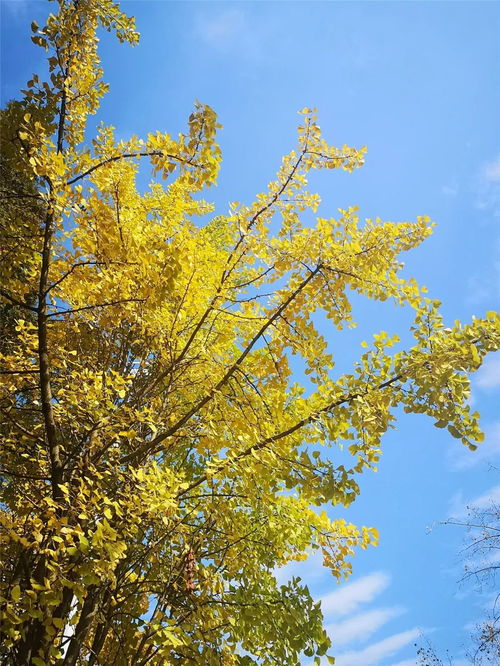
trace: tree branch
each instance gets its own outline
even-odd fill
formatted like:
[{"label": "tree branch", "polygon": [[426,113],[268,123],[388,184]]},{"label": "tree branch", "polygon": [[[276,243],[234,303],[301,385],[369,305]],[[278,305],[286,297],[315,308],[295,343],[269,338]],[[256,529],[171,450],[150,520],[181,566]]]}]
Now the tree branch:
[{"label": "tree branch", "polygon": [[89,175],[96,170],[111,163],[119,161],[124,159],[145,157],[152,156],[160,156],[167,157],[173,160],[193,166],[197,168],[204,169],[204,165],[200,164],[189,158],[182,158],[178,156],[158,150],[148,151],[130,153],[126,153],[108,158],[94,165],[82,173],[69,180],[65,183],[67,186],[75,183]]},{"label": "tree branch", "polygon": [[29,374],[37,374],[39,371],[38,367],[37,369],[29,370],[8,370],[4,371],[0,370],[0,375],[8,375]]},{"label": "tree branch", "polygon": [[11,476],[15,478],[34,480],[50,481],[51,477],[35,475],[24,474],[3,468],[0,468],[0,475],[7,476]]},{"label": "tree branch", "polygon": [[53,283],[49,285],[46,291],[48,293],[57,286],[72,273],[75,269],[83,266],[87,266],[91,265],[95,266],[122,265],[137,265],[137,262],[108,261],[96,261],[88,260],[90,261],[78,262],[71,267],[63,276]]},{"label": "tree branch", "polygon": [[187,423],[196,413],[206,405],[236,371],[253,348],[257,341],[263,336],[266,331],[298,295],[317,274],[321,268],[321,263],[315,269],[310,271],[309,275],[303,280],[283,303],[276,309],[274,313],[260,328],[234,363],[228,369],[216,385],[183,416],[165,432],[160,434],[149,442],[145,442],[138,450],[123,459],[123,463],[129,462],[154,449],[163,441],[174,434],[177,430]]},{"label": "tree branch", "polygon": [[46,318],[60,316],[64,315],[77,313],[77,312],[116,305],[131,302],[145,302],[146,299],[136,298],[128,298],[130,299],[125,299],[97,304],[85,306],[78,308],[57,312],[53,312],[46,315]]},{"label": "tree branch", "polygon": [[18,306],[33,312],[37,312],[37,308],[30,306],[23,302],[18,300],[14,297],[13,297],[4,290],[0,288],[0,296],[1,296],[8,300],[12,303]]},{"label": "tree branch", "polygon": [[[326,413],[361,396],[360,393],[351,394],[332,402],[297,422],[285,430],[279,433],[268,437],[250,446],[233,458],[227,460],[222,463],[216,468],[211,476],[221,471],[227,466],[249,456],[252,452],[260,450],[277,441],[294,433],[315,420],[322,414]],[[176,495],[176,499],[189,492],[206,481],[208,477],[204,474],[186,488],[182,490]],[[388,387],[403,378],[403,374],[399,374],[377,386],[371,391],[377,391]]]}]

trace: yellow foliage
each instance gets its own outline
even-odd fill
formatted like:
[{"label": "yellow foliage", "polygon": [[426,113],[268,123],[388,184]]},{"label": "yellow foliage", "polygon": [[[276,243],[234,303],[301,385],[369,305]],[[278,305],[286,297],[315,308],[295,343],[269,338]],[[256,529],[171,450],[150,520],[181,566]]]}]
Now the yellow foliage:
[{"label": "yellow foliage", "polygon": [[[1,241],[10,260],[0,263],[2,340],[0,347],[1,474],[0,511],[2,626],[6,664],[239,664],[242,653],[262,663],[298,664],[300,653],[322,656],[329,647],[319,607],[296,579],[280,588],[272,571],[319,549],[326,565],[339,580],[349,574],[352,552],[377,542],[376,530],[330,519],[321,505],[349,505],[358,494],[357,475],[379,463],[381,437],[393,423],[395,407],[427,414],[473,449],[482,438],[477,415],[468,409],[468,373],[478,368],[484,355],[500,346],[498,314],[444,329],[438,307],[413,280],[401,277],[401,253],[418,246],[433,230],[426,216],[411,222],[360,221],[355,206],[309,226],[301,223],[301,213],[318,210],[319,196],[306,190],[310,169],[354,169],[362,166],[365,149],[329,146],[322,137],[314,109],[303,112],[296,148],[284,157],[275,179],[250,204],[232,203],[229,214],[209,217],[214,208],[198,194],[216,181],[221,158],[216,139],[217,119],[213,109],[198,103],[180,137],[157,133],[116,142],[112,127],[101,126],[90,149],[82,146],[86,123],[106,89],[97,54],[97,26],[115,31],[120,41],[137,42],[134,24],[111,0],[62,1],[41,29],[34,23],[34,41],[49,52],[50,84],[31,79],[21,107],[9,106],[1,120],[19,141],[3,164],[14,203],[2,203]],[[335,374],[335,360],[315,324],[314,313],[321,309],[337,330],[355,325],[349,298],[352,293],[413,308],[415,345],[406,351],[393,351],[398,338],[381,331],[365,349],[351,374]],[[301,357],[313,391],[293,383],[289,354]],[[165,183],[153,182],[143,195],[135,182],[145,160]],[[350,466],[338,465],[328,447],[345,446],[352,456]],[[17,177],[34,196],[36,209],[21,206]]]}]

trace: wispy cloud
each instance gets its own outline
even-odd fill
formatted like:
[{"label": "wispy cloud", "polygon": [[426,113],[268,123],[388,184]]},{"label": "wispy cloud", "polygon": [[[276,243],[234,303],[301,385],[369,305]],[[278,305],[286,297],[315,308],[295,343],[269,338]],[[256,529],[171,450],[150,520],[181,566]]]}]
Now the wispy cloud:
[{"label": "wispy cloud", "polygon": [[391,657],[404,647],[420,636],[422,630],[415,628],[392,635],[382,640],[372,644],[361,650],[357,651],[353,651],[336,656],[335,662],[336,666],[369,666],[380,663],[381,660]]},{"label": "wispy cloud", "polygon": [[[390,584],[390,577],[386,572],[378,571],[362,577],[324,596],[321,600],[322,609],[328,620],[326,630],[331,638],[336,655],[336,666],[369,666],[390,658],[421,634],[421,629],[414,628],[387,636],[360,649],[372,636],[393,619],[407,611],[400,606],[384,607],[372,607],[362,612],[356,612],[361,605],[373,602]],[[401,666],[413,666],[415,661],[401,661]],[[344,652],[339,654],[337,649],[344,645]]]},{"label": "wispy cloud", "polygon": [[463,497],[463,493],[459,493],[454,495],[451,500],[449,509],[450,517],[457,519],[461,519],[467,516],[469,509],[488,509],[494,504],[500,504],[500,485],[494,486],[484,493],[474,498],[468,499],[468,500]]},{"label": "wispy cloud", "polygon": [[478,209],[490,212],[496,216],[500,216],[500,154],[483,166],[479,174],[477,189],[477,199],[476,204]]},{"label": "wispy cloud", "polygon": [[291,562],[282,567],[277,567],[273,572],[278,584],[284,584],[293,577],[300,577],[307,585],[318,581],[329,576],[333,583],[333,577],[327,568],[323,566],[323,558],[320,552],[318,551],[311,554],[307,560]]},{"label": "wispy cloud", "polygon": [[456,185],[443,185],[441,189],[442,193],[447,196],[450,197],[455,197],[458,193],[458,186]]},{"label": "wispy cloud", "polygon": [[478,509],[490,508],[492,504],[500,504],[500,485],[498,485],[493,487],[485,493],[473,499],[469,502],[469,506]]},{"label": "wispy cloud", "polygon": [[211,9],[209,4],[207,9],[202,10],[196,17],[195,30],[197,37],[212,49],[219,52],[236,54],[247,59],[255,57],[260,51],[260,33],[256,26],[250,24],[249,18],[243,7],[229,7],[218,11]]},{"label": "wispy cloud", "polygon": [[500,352],[496,352],[488,356],[476,375],[473,383],[480,388],[485,389],[490,389],[500,387]]},{"label": "wispy cloud", "polygon": [[390,580],[389,576],[383,572],[374,572],[342,587],[328,594],[321,598],[321,606],[324,614],[347,615],[353,612],[360,604],[372,601],[378,594],[388,587]]},{"label": "wispy cloud", "polygon": [[[494,552],[483,557],[481,555],[468,558],[464,563],[467,570],[467,576],[474,577],[479,574],[482,583],[480,593],[475,594],[477,601],[481,600],[483,609],[489,612],[495,607],[498,594],[496,585],[497,579],[496,574],[500,560],[500,552]],[[488,588],[493,591],[488,592]],[[475,625],[480,623],[478,620]],[[485,621],[483,616],[482,621]]]},{"label": "wispy cloud", "polygon": [[466,301],[473,305],[479,305],[489,300],[496,290],[496,286],[495,281],[490,273],[486,276],[477,274],[469,277],[467,283]]},{"label": "wispy cloud", "polygon": [[[500,236],[498,236],[495,241],[494,237],[491,242],[492,250],[491,261],[484,265],[481,272],[471,276],[468,281],[466,299],[469,303],[477,305],[491,300],[500,298]],[[498,202],[498,215],[500,218],[500,187],[499,185]]]},{"label": "wispy cloud", "polygon": [[485,441],[479,445],[477,451],[471,451],[466,448],[455,441],[451,442],[448,451],[448,457],[451,468],[455,470],[462,470],[471,468],[481,464],[494,464],[499,462],[500,454],[500,420],[485,427]]},{"label": "wispy cloud", "polygon": [[492,182],[496,182],[500,183],[500,155],[491,162],[485,165],[484,170],[484,177],[487,181]]},{"label": "wispy cloud", "polygon": [[362,613],[360,613],[341,622],[332,624],[327,626],[326,630],[333,642],[334,646],[347,644],[355,640],[364,642],[377,630],[389,621],[405,612],[403,608],[396,607],[390,608],[378,608]]},{"label": "wispy cloud", "polygon": [[[481,223],[497,225],[500,214],[500,154],[485,164],[478,170],[471,186],[475,192],[475,207],[482,212]],[[491,261],[470,278],[466,297],[469,302],[477,304],[491,299],[500,297],[500,236],[495,228],[490,227]]]},{"label": "wispy cloud", "polygon": [[1,4],[0,12],[5,10],[10,13],[15,19],[19,18],[23,18],[28,15],[28,9],[30,4],[30,0],[0,0]]},{"label": "wispy cloud", "polygon": [[208,42],[214,45],[220,45],[229,41],[233,41],[244,33],[246,28],[245,16],[243,12],[240,8],[229,8],[221,11],[214,15],[199,17],[198,24],[199,34]]}]

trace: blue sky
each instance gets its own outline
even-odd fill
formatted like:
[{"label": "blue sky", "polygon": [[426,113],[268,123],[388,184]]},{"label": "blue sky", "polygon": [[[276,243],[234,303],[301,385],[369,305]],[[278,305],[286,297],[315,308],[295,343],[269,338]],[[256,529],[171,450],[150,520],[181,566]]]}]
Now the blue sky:
[{"label": "blue sky", "polygon": [[[430,295],[443,300],[443,312],[449,323],[500,308],[500,80],[499,55],[500,3],[489,2],[176,2],[144,0],[123,2],[124,9],[135,16],[142,38],[135,50],[104,37],[102,47],[105,78],[112,86],[98,117],[116,126],[118,137],[158,130],[181,131],[196,99],[214,106],[224,127],[220,135],[224,161],[218,188],[207,194],[224,214],[230,200],[248,201],[270,181],[283,155],[295,145],[296,111],[306,106],[317,106],[324,135],[334,144],[368,145],[367,165],[353,174],[330,172],[315,174],[311,184],[322,196],[321,216],[333,216],[338,208],[359,204],[361,216],[401,220],[429,214],[438,224],[434,236],[405,259],[407,272],[429,287]],[[339,587],[314,559],[279,575],[300,574],[323,605],[339,666],[409,666],[415,663],[415,644],[423,631],[436,646],[461,656],[472,623],[480,618],[489,598],[457,584],[463,566],[458,555],[464,534],[459,528],[436,525],[451,515],[460,516],[469,502],[487,506],[493,497],[500,501],[500,480],[490,465],[500,465],[500,354],[492,355],[473,381],[473,404],[481,413],[488,440],[474,455],[424,418],[402,416],[397,429],[386,436],[379,473],[361,478],[362,496],[344,516],[356,523],[379,527],[381,545],[357,556],[351,581]],[[29,24],[34,17],[41,23],[51,5],[23,0],[2,0],[2,102],[12,98],[43,62],[43,52],[29,43]],[[331,336],[331,349],[348,364],[359,352],[359,341],[382,329],[405,336],[409,316],[386,304],[365,304],[358,299],[355,304],[359,327],[350,337]]]}]

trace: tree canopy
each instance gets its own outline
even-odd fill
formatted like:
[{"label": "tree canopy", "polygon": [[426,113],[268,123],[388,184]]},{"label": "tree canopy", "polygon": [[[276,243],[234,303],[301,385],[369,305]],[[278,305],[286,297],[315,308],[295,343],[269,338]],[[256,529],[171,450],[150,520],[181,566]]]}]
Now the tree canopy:
[{"label": "tree canopy", "polygon": [[[298,664],[302,654],[320,659],[330,648],[319,605],[297,578],[278,586],[275,569],[320,549],[325,564],[339,580],[349,574],[352,553],[377,541],[376,531],[327,516],[326,505],[349,505],[359,493],[358,475],[378,465],[381,437],[393,423],[396,408],[427,415],[472,449],[482,438],[477,414],[470,411],[468,373],[479,367],[485,354],[500,347],[499,316],[495,313],[446,329],[438,306],[414,280],[402,276],[400,255],[424,242],[434,226],[426,216],[411,222],[360,221],[356,207],[304,224],[319,207],[319,196],[307,190],[307,174],[314,169],[356,169],[363,164],[364,149],[331,146],[322,138],[314,110],[304,109],[295,148],[283,159],[274,181],[249,204],[231,202],[229,214],[217,215],[200,193],[216,183],[221,157],[216,138],[218,122],[213,109],[198,103],[179,137],[158,133],[116,141],[112,127],[101,124],[95,137],[88,137],[87,122],[106,90],[98,58],[98,30],[105,29],[132,45],[139,39],[133,22],[110,0],[61,0],[42,28],[33,23],[33,41],[48,52],[48,78],[34,75],[20,99],[2,112],[1,259],[0,481],[2,657],[5,664],[111,664],[136,666],[146,664]],[[321,310],[338,331],[355,325],[349,296],[353,294],[380,301],[390,300],[414,311],[413,346],[396,351],[397,336],[377,332],[349,373],[335,373],[335,360],[314,318]],[[155,178],[144,193],[137,186],[138,172],[148,162]],[[309,382],[301,386],[292,372],[290,355],[300,358]],[[348,451],[350,464],[335,462],[336,448]]]}]

